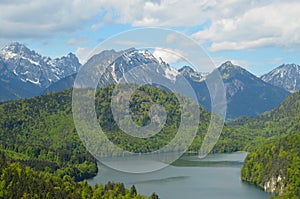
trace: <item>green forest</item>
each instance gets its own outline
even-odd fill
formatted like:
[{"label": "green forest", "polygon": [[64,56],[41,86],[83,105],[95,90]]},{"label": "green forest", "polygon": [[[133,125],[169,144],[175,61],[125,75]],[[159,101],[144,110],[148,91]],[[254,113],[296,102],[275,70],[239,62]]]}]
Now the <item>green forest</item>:
[{"label": "green forest", "polygon": [[300,198],[300,117],[299,113],[300,109],[300,91],[289,96],[281,105],[272,111],[260,116],[256,118],[244,118],[233,122],[232,125],[242,132],[251,132],[254,138],[250,144],[246,146],[247,151],[252,151],[247,157],[241,172],[242,180],[253,183],[262,188],[266,191],[273,192],[277,194],[276,198],[288,198],[295,199]]},{"label": "green forest", "polygon": [[272,191],[281,196],[275,198],[300,198],[300,134],[286,136],[278,140],[259,148],[254,151],[247,156],[246,160],[241,172],[243,180],[248,181],[254,183],[267,191]]},{"label": "green forest", "polygon": [[38,171],[44,171],[49,172],[61,177],[65,175],[71,176],[77,181],[79,181],[94,176],[97,172],[97,167],[95,158],[87,152],[79,139],[74,126],[70,107],[71,99],[70,90],[54,94],[49,94],[44,96],[7,102],[0,104],[0,133],[1,139],[0,143],[1,151],[8,157],[32,168]]},{"label": "green forest", "polygon": [[243,139],[245,139],[246,143],[244,146],[244,151],[252,151],[258,147],[263,145],[267,142],[271,142],[280,138],[283,136],[298,133],[300,132],[300,92],[296,92],[291,95],[285,100],[277,107],[271,111],[254,118],[244,118],[238,119],[228,124],[233,130],[232,132],[236,131],[240,135],[244,136]]},{"label": "green forest", "polygon": [[18,198],[27,199],[37,198],[62,199],[111,199],[111,198],[118,199],[158,199],[158,196],[154,193],[148,197],[141,196],[137,191],[134,185],[129,189],[126,189],[123,183],[119,183],[109,182],[104,185],[98,184],[94,186],[88,185],[86,181],[76,182],[69,175],[65,175],[62,177],[55,176],[46,172],[36,171],[27,166],[25,166],[18,162],[14,162],[8,158],[1,152],[0,167],[0,198],[7,199],[14,199]]},{"label": "green forest", "polygon": [[[18,174],[24,172],[25,180],[33,180],[26,174],[26,170],[34,176],[44,176],[39,183],[51,180],[63,183],[64,180],[71,181],[74,189],[78,189],[77,193],[82,196],[82,189],[89,190],[94,194],[101,192],[104,186],[92,187],[83,184],[83,180],[94,176],[98,173],[96,160],[84,147],[75,129],[72,112],[72,90],[68,89],[63,91],[32,98],[0,103],[0,149],[3,159],[2,173],[1,177],[6,178],[5,171],[11,169],[17,171],[11,173]],[[246,151],[251,152],[243,169],[243,179],[262,186],[268,175],[265,170],[254,170],[257,166],[251,162],[261,162],[260,167],[270,164],[268,157],[263,157],[264,151],[272,147],[271,153],[282,143],[298,133],[300,128],[300,91],[289,96],[280,106],[269,112],[255,118],[243,118],[226,123],[219,140],[212,152],[223,152]],[[181,113],[180,104],[174,94],[165,90],[149,86],[141,86],[130,99],[130,110],[134,122],[142,127],[150,122],[149,113],[151,105],[158,104],[164,107],[167,112],[166,124],[158,134],[149,138],[136,138],[123,133],[114,121],[110,106],[111,102],[111,95],[114,89],[113,85],[95,91],[95,105],[98,121],[109,139],[121,148],[133,152],[149,152],[157,150],[171,140],[177,132],[180,123]],[[199,106],[200,116],[200,121],[197,134],[192,144],[188,150],[189,153],[197,153],[208,128],[211,114]],[[295,169],[288,174],[299,180],[299,161],[287,161],[283,165],[278,163],[278,168],[290,168],[289,162],[295,163]],[[284,148],[284,157],[295,158],[297,149],[292,145]],[[13,179],[20,180],[11,176],[11,179],[1,179],[1,191],[7,190],[10,183],[14,183]],[[25,188],[19,198],[32,198],[33,190]],[[290,184],[284,186],[284,193],[292,193],[296,191],[293,187],[300,184]],[[109,190],[121,189],[118,183]],[[127,191],[122,191],[123,196],[128,195]],[[151,198],[156,198],[155,193]],[[92,195],[85,198],[92,198]],[[274,168],[274,172],[279,171]]]}]

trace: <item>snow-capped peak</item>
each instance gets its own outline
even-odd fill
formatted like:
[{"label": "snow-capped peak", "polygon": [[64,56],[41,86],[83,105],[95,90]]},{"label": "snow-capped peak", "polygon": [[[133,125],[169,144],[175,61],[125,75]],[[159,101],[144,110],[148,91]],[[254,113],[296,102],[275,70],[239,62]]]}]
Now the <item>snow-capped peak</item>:
[{"label": "snow-capped peak", "polygon": [[182,75],[191,79],[194,81],[200,82],[205,80],[205,76],[208,74],[201,73],[196,71],[192,68],[189,66],[184,66],[177,71]]},{"label": "snow-capped peak", "polygon": [[80,66],[80,64],[77,58],[74,54],[70,53],[68,55],[61,58],[52,59],[49,57],[45,57],[37,53],[33,50],[31,50],[23,44],[17,42],[13,42],[3,48],[0,52],[0,57],[6,64],[7,69],[12,72],[19,77],[21,81],[26,82],[30,82],[37,85],[42,88],[46,88],[52,83],[77,72]]},{"label": "snow-capped peak", "polygon": [[269,83],[283,88],[291,92],[293,92],[299,90],[300,90],[300,66],[295,64],[284,64],[274,69],[268,73],[262,76],[261,77],[262,80]]},{"label": "snow-capped peak", "polygon": [[152,60],[156,62],[160,62],[154,57],[155,56],[148,51],[149,50],[142,50],[144,51],[139,51],[139,53],[140,53],[146,57],[148,59]]}]

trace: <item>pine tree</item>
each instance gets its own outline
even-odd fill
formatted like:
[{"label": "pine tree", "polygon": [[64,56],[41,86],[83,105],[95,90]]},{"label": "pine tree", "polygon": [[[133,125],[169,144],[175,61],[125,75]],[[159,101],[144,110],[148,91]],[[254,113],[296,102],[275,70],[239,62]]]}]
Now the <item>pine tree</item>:
[{"label": "pine tree", "polygon": [[137,195],[137,191],[135,186],[133,184],[130,190],[130,195],[131,197],[135,197]]}]

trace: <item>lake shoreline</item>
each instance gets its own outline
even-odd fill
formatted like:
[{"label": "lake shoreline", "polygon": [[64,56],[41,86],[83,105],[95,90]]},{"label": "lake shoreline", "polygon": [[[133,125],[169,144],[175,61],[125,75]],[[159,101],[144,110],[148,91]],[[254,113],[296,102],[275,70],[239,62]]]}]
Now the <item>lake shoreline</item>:
[{"label": "lake shoreline", "polygon": [[[161,199],[166,199],[171,198],[178,199],[183,197],[183,191],[179,190],[186,190],[188,197],[185,198],[197,198],[199,193],[200,193],[207,198],[212,198],[237,199],[244,198],[244,195],[252,196],[244,199],[267,199],[272,196],[256,186],[247,182],[242,182],[240,174],[240,170],[243,164],[243,160],[248,154],[243,152],[234,152],[232,153],[225,153],[209,154],[205,161],[194,161],[198,158],[189,154],[184,154],[179,161],[184,160],[186,164],[189,161],[194,164],[196,162],[198,165],[183,165],[178,166],[171,165],[166,168],[157,171],[144,174],[130,174],[114,170],[104,166],[99,161],[99,172],[97,176],[88,180],[89,184],[105,183],[108,181],[123,182],[128,187],[135,185],[141,194],[148,195],[153,192],[155,192],[159,195]],[[209,191],[213,189],[216,191]]]}]

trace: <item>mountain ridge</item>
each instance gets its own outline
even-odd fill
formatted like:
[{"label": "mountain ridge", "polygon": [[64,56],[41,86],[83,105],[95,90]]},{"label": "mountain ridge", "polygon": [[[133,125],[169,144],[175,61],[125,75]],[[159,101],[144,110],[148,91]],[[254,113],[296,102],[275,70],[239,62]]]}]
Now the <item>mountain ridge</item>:
[{"label": "mountain ridge", "polygon": [[5,96],[1,97],[1,101],[22,98],[26,98],[41,95],[46,88],[55,82],[65,77],[78,72],[79,68],[81,65],[77,57],[73,53],[69,53],[68,55],[53,59],[49,57],[43,56],[33,50],[31,50],[26,46],[17,42],[14,42],[1,49],[0,53],[0,82],[2,86],[2,90]]},{"label": "mountain ridge", "polygon": [[217,68],[218,69],[223,79],[224,84],[226,89],[227,101],[229,118],[235,118],[243,116],[255,116],[272,109],[279,105],[290,93],[281,88],[271,85],[263,81],[245,69],[237,65],[234,65],[232,62],[228,61]]},{"label": "mountain ridge", "polygon": [[[210,101],[210,94],[206,85],[205,80],[209,75],[201,73],[188,66],[184,66],[177,70],[176,70],[162,60],[156,58],[148,51],[142,51],[133,48],[122,51],[106,50],[101,52],[90,59],[87,64],[95,64],[104,57],[115,57],[114,59],[110,60],[103,74],[100,79],[100,83],[104,83],[104,85],[118,83],[121,79],[126,81],[126,73],[135,68],[139,67],[143,69],[138,73],[140,77],[146,77],[152,74],[160,76],[162,75],[167,81],[176,81],[179,76],[185,77],[195,91],[199,104],[203,106],[206,110],[210,111],[211,102]],[[281,88],[272,85],[265,82],[242,67],[232,64],[229,60],[216,69],[221,73],[226,89],[228,105],[228,118],[235,118],[243,116],[253,116],[258,115],[275,107],[281,103],[290,93]],[[137,73],[132,78],[138,79]],[[144,65],[152,66],[144,69]],[[66,79],[66,81],[61,83],[67,82],[71,79]],[[59,88],[64,86],[56,86]]]},{"label": "mountain ridge", "polygon": [[291,92],[296,92],[294,91],[300,90],[300,66],[295,64],[282,64],[268,73],[265,74],[261,76],[261,79],[271,84],[285,89]]},{"label": "mountain ridge", "polygon": [[[70,53],[66,56],[60,58],[52,59],[48,57],[44,57],[34,51],[29,49],[24,45],[17,43],[13,43],[1,50],[0,57],[0,66],[3,61],[3,70],[0,70],[0,78],[2,74],[0,91],[8,96],[2,96],[2,101],[6,100],[39,95],[48,92],[54,92],[73,87],[80,64],[76,55]],[[168,81],[176,82],[179,76],[185,77],[194,90],[197,96],[199,104],[203,106],[206,110],[210,111],[210,94],[207,88],[205,80],[210,74],[204,74],[195,70],[189,66],[183,66],[177,70],[161,59],[154,57],[150,51],[144,50],[138,50],[134,48],[119,51],[113,50],[105,50],[95,55],[89,59],[87,63],[92,64],[98,63],[105,57],[109,63],[101,67],[106,67],[104,72],[100,79],[100,84],[114,84],[120,81],[126,81],[126,74],[133,69],[141,69],[137,74],[130,73],[129,77],[137,80],[141,77],[159,76]],[[265,82],[241,67],[233,64],[229,60],[218,67],[218,69],[222,76],[226,89],[228,105],[228,118],[235,118],[243,116],[254,116],[270,110],[276,106],[290,94],[281,88],[274,86]],[[67,66],[68,70],[63,71]],[[10,79],[4,77],[11,77]]]}]

